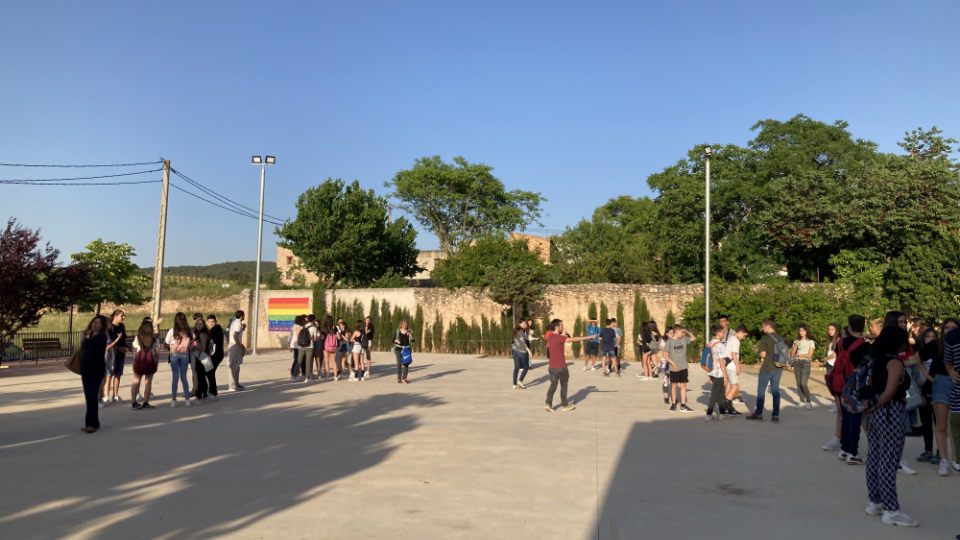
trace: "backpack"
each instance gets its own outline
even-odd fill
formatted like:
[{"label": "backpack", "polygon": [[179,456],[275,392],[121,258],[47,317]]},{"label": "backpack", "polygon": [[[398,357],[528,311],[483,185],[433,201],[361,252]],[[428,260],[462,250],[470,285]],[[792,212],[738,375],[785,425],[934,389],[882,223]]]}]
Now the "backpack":
[{"label": "backpack", "polygon": [[868,354],[854,371],[844,386],[840,399],[844,409],[851,413],[858,414],[862,413],[878,403],[879,395],[870,384],[870,380],[874,366],[874,361]]},{"label": "backpack", "polygon": [[141,342],[141,348],[136,354],[133,363],[133,370],[135,374],[142,375],[147,375],[155,373],[157,370],[157,364],[155,360],[152,347],[148,348],[143,347]]},{"label": "backpack", "polygon": [[700,364],[701,368],[705,371],[710,372],[713,370],[713,352],[711,347],[707,346],[702,350]]},{"label": "backpack", "polygon": [[368,349],[370,344],[370,340],[368,334],[364,333],[362,333],[360,339],[360,343],[363,350]]},{"label": "backpack", "polygon": [[783,338],[779,337],[775,342],[773,360],[774,364],[778,367],[784,367],[789,364],[792,364],[789,354],[789,350]]},{"label": "backpack", "polygon": [[299,332],[297,338],[297,343],[300,347],[304,348],[312,346],[312,341],[309,329],[304,326]]},{"label": "backpack", "polygon": [[330,350],[335,350],[337,345],[337,339],[335,334],[327,334],[324,340],[324,348],[329,351]]},{"label": "backpack", "polygon": [[834,365],[834,370],[826,376],[826,382],[831,391],[836,395],[840,395],[844,390],[847,380],[853,374],[854,369],[850,360],[850,353],[866,343],[862,338],[858,338],[851,345],[849,349],[843,349],[842,340],[837,343],[837,353]]},{"label": "backpack", "polygon": [[401,354],[401,361],[403,365],[408,365],[412,363],[412,354],[409,347],[403,347]]}]

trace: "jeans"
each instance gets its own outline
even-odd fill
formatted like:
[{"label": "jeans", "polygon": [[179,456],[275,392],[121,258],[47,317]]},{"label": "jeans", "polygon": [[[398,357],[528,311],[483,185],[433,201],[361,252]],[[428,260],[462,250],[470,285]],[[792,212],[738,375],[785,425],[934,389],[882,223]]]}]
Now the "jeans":
[{"label": "jeans", "polygon": [[810,393],[808,383],[811,371],[811,361],[808,359],[796,359],[794,366],[794,373],[796,380],[798,392],[801,404],[811,402]]},{"label": "jeans", "polygon": [[196,374],[197,378],[195,389],[197,399],[202,399],[208,396],[208,383],[205,369],[199,358],[193,359],[194,373]]},{"label": "jeans", "polygon": [[402,349],[400,348],[393,349],[396,357],[398,380],[407,380],[409,364],[402,364]]},{"label": "jeans", "polygon": [[851,413],[841,406],[841,450],[854,456],[858,455],[858,449],[861,431],[862,418],[862,414],[858,413]]},{"label": "jeans", "polygon": [[183,391],[185,399],[189,397],[188,374],[188,369],[190,362],[190,355],[187,353],[170,353],[170,363],[172,371],[172,399],[176,398],[178,387],[178,381],[182,383]]},{"label": "jeans", "polygon": [[560,384],[560,392],[561,406],[568,406],[567,396],[569,373],[568,368],[549,368],[548,370],[550,377],[550,385],[547,392],[546,399],[546,404],[552,407],[553,399],[558,383]]},{"label": "jeans", "polygon": [[762,415],[765,398],[766,389],[769,382],[773,401],[773,407],[772,416],[779,416],[780,404],[780,398],[779,385],[782,374],[782,369],[777,369],[772,371],[760,372],[758,375],[758,385],[755,414]]},{"label": "jeans", "polygon": [[530,363],[529,358],[529,354],[525,352],[512,351],[513,360],[514,360],[513,380],[513,384],[516,385],[518,381],[518,374],[522,368],[522,371],[519,376],[519,381],[522,382],[528,371]]},{"label": "jeans", "polygon": [[725,410],[724,387],[724,377],[715,378],[717,377],[710,376],[712,386],[707,411],[707,415],[709,416],[713,414],[714,406],[717,405],[718,414],[724,414]]}]

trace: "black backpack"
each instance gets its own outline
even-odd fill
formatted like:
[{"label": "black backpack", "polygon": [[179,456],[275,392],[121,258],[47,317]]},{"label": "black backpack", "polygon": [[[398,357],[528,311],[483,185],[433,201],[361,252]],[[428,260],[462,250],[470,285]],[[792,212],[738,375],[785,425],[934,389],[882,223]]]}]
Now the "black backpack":
[{"label": "black backpack", "polygon": [[311,335],[309,331],[306,327],[302,327],[298,334],[297,340],[297,344],[301,347],[307,347],[311,346],[312,342]]}]

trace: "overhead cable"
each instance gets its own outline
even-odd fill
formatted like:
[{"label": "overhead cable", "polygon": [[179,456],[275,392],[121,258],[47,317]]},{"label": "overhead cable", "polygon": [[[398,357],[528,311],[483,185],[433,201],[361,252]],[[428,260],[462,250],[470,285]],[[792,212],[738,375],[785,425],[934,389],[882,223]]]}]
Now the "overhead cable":
[{"label": "overhead cable", "polygon": [[[170,186],[178,190],[215,206],[242,216],[254,219],[258,219],[257,215],[245,212],[239,211],[233,208],[227,207],[207,199],[178,186],[175,184],[171,183]],[[266,219],[264,221],[273,225],[281,226],[284,224]]]},{"label": "overhead cable", "polygon": [[110,175],[104,175],[88,177],[66,178],[44,179],[21,179],[1,180],[4,182],[65,182],[79,180],[87,180],[109,178],[129,176],[163,171],[161,169],[150,170]]},{"label": "overhead cable", "polygon": [[0,166],[15,167],[39,167],[62,168],[88,168],[111,167],[119,167],[136,166],[158,164],[162,163],[162,161],[155,161],[151,162],[136,163],[122,164],[111,164],[89,165],[54,165],[32,164],[22,164],[0,163]]},{"label": "overhead cable", "polygon": [[[198,182],[195,181],[175,169],[171,168],[171,171],[175,174],[204,192],[216,198],[225,204],[233,205],[238,211],[248,211],[258,215],[259,211],[236,202],[214,191],[207,188]],[[264,213],[264,217],[268,217],[280,221],[285,221],[285,218],[281,218]]]},{"label": "overhead cable", "polygon": [[119,182],[81,183],[71,182],[69,183],[44,182],[17,180],[0,180],[0,184],[48,186],[96,186],[119,185],[148,184],[157,183],[161,183],[163,180],[145,181],[127,181]]}]

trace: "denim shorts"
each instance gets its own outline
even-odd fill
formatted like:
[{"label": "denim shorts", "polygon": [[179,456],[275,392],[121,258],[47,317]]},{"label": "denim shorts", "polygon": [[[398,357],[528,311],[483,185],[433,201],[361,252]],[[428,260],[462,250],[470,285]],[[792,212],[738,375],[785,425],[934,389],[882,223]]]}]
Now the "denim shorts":
[{"label": "denim shorts", "polygon": [[603,358],[614,358],[616,355],[616,351],[602,351],[601,356]]},{"label": "denim shorts", "polygon": [[125,362],[125,356],[116,355],[113,361],[113,376],[121,376],[123,373]]},{"label": "denim shorts", "polygon": [[935,375],[932,387],[932,403],[941,403],[949,405],[951,392],[953,387],[953,383],[949,376],[945,375]]}]

